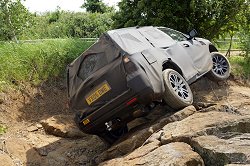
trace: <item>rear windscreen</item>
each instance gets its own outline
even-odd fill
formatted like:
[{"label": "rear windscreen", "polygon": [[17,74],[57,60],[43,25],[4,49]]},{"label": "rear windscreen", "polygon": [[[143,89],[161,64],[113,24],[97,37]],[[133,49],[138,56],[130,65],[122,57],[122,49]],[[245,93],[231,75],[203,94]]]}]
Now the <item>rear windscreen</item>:
[{"label": "rear windscreen", "polygon": [[81,63],[80,64],[78,71],[78,77],[82,79],[83,81],[85,80],[94,73],[98,70],[102,68],[110,63],[120,55],[120,49],[116,47],[113,43],[107,36],[103,35],[104,36],[101,36],[97,43],[96,43],[89,48],[82,56],[84,57]]},{"label": "rear windscreen", "polygon": [[78,75],[82,80],[84,80],[96,71],[101,68],[108,64],[108,61],[105,55],[105,53],[101,52],[103,53],[99,53],[87,55],[83,62],[81,63],[80,68]]}]

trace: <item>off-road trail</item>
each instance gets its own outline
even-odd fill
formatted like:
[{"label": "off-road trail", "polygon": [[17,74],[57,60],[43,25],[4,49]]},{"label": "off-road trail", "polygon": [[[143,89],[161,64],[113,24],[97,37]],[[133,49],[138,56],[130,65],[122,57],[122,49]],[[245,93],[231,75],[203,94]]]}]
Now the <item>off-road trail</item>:
[{"label": "off-road trail", "polygon": [[68,110],[66,104],[66,89],[63,81],[56,81],[58,84],[45,83],[41,86],[37,87],[22,86],[18,91],[7,91],[0,94],[0,123],[7,126],[7,132],[0,136],[0,166],[30,165],[55,166],[109,165],[115,166],[119,165],[182,165],[199,166],[206,165],[210,166],[225,165],[250,164],[250,88],[234,80],[228,80],[227,82],[215,83],[203,78],[195,83],[191,86],[194,96],[194,104],[179,111],[174,111],[166,106],[157,106],[154,111],[146,117],[137,119],[133,121],[128,125],[130,130],[128,134],[111,146],[102,141],[99,137],[85,134],[78,130],[73,121],[74,113]]}]

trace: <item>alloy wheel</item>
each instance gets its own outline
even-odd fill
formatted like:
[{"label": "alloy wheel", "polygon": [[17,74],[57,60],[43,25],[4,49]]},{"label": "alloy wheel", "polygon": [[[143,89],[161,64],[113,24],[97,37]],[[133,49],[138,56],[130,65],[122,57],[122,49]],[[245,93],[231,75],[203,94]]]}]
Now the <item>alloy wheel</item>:
[{"label": "alloy wheel", "polygon": [[226,60],[221,56],[219,56],[215,55],[212,59],[213,63],[213,69],[212,69],[214,73],[219,75],[221,76],[225,75],[225,74],[228,70],[228,65]]},{"label": "alloy wheel", "polygon": [[189,93],[187,87],[185,83],[179,76],[174,73],[172,73],[169,75],[169,79],[172,87],[177,95],[181,98],[185,100],[189,97]]}]

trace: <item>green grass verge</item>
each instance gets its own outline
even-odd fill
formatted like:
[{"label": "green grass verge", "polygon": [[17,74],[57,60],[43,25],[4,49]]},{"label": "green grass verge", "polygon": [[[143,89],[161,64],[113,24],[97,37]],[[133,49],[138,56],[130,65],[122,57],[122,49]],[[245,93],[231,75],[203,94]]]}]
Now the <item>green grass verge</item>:
[{"label": "green grass verge", "polygon": [[44,81],[48,80],[48,78],[62,76],[65,72],[66,65],[76,58],[78,56],[92,44],[79,39],[57,39],[53,40],[31,43],[22,43],[18,44],[12,43],[0,43],[0,91],[9,86],[16,84],[28,82],[36,85]]},{"label": "green grass verge", "polygon": [[0,135],[6,132],[7,128],[4,126],[0,125]]},{"label": "green grass verge", "polygon": [[230,63],[232,67],[232,73],[237,76],[241,76],[241,77],[243,76],[244,78],[249,79],[250,77],[250,60],[247,60],[245,57],[241,56],[233,56],[229,58]]}]

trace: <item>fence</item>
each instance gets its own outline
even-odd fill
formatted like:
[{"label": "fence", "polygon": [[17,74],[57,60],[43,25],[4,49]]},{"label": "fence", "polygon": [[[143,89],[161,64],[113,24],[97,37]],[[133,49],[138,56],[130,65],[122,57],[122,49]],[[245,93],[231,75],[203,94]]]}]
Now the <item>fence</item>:
[{"label": "fence", "polygon": [[[229,46],[230,44],[230,40],[232,39],[228,38],[223,39],[225,40],[218,40],[214,41],[214,42],[219,49],[219,51],[228,51]],[[236,38],[233,38],[232,41],[232,46],[230,51],[232,52],[235,51],[243,51],[240,49],[241,41],[240,43],[240,39]],[[63,39],[57,38],[59,39],[55,38],[57,39],[44,39],[28,40],[20,40],[17,42],[22,43],[33,43],[45,41],[62,40],[66,40],[68,39]],[[84,41],[92,43],[96,42],[99,39],[97,38],[76,38],[79,39],[84,40]]]},{"label": "fence", "polygon": [[[214,41],[214,42],[219,49],[219,51],[228,51],[230,44],[231,39],[230,38],[226,38],[223,40],[218,40]],[[238,51],[242,51],[241,46],[241,42],[239,38],[232,38],[232,45],[230,50],[231,52]]]},{"label": "fence", "polygon": [[[57,38],[53,39],[42,39],[28,40],[18,40],[19,43],[33,43],[45,41],[61,40],[68,40],[66,39]],[[97,41],[99,39],[97,38],[78,38],[76,39],[84,40],[84,41],[92,43]]]},{"label": "fence", "polygon": [[[230,41],[232,39],[228,38],[223,39],[225,40],[217,40],[213,42],[216,44],[220,51],[227,51],[229,47]],[[236,38],[233,38],[232,41],[232,47],[231,51],[240,51],[241,49],[239,47],[241,43],[240,44],[240,39]],[[65,39],[38,39],[34,40],[19,40],[20,43],[32,43],[45,41],[54,40],[67,40]],[[98,40],[98,38],[80,38],[81,40],[85,40],[86,42],[90,42],[92,43]]]}]

